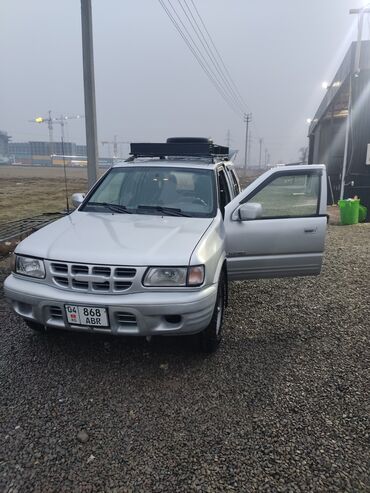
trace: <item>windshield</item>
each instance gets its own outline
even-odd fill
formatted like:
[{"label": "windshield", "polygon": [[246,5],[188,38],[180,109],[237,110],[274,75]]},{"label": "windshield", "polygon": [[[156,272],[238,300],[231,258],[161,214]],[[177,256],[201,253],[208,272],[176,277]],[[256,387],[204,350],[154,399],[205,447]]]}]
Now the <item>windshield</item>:
[{"label": "windshield", "polygon": [[127,213],[182,216],[189,217],[214,217],[216,209],[214,173],[210,170],[186,168],[130,166],[114,168],[108,173],[80,210],[110,213]]}]

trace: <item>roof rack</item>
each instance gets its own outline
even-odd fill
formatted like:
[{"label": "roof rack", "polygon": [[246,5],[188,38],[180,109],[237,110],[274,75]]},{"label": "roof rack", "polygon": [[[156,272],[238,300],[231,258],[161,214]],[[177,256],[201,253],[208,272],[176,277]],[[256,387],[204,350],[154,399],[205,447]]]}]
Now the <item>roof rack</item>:
[{"label": "roof rack", "polygon": [[130,148],[131,159],[147,157],[156,157],[164,160],[167,157],[185,157],[212,158],[218,157],[221,158],[229,158],[229,148],[227,147],[214,144],[212,140],[203,138],[169,138],[166,143],[131,143],[131,150]]}]

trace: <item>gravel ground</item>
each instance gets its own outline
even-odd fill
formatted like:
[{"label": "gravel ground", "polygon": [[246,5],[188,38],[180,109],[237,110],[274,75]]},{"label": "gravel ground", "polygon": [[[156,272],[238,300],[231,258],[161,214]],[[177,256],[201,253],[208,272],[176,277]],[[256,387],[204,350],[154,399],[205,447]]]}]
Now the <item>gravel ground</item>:
[{"label": "gravel ground", "polygon": [[46,336],[32,334],[0,299],[2,341],[0,348],[1,431],[0,454],[0,492],[93,492],[262,491],[369,492],[369,412],[370,228],[369,224],[350,227],[330,226],[324,272],[319,278],[263,281],[233,284],[225,329],[225,339],[217,354],[205,357],[196,353],[194,338],[156,339],[150,345],[140,339],[122,339],[66,333],[50,333]]}]

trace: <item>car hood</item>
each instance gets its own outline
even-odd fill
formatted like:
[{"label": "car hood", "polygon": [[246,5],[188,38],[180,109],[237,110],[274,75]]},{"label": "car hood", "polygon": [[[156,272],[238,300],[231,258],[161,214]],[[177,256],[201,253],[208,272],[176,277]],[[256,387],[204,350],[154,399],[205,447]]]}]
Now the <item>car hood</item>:
[{"label": "car hood", "polygon": [[153,215],[93,213],[76,211],[68,216],[54,222],[38,231],[22,241],[16,249],[16,253],[54,260],[74,262],[119,265],[135,265],[139,266],[154,265],[188,265],[192,252],[200,239],[212,222],[214,218],[193,218]]}]

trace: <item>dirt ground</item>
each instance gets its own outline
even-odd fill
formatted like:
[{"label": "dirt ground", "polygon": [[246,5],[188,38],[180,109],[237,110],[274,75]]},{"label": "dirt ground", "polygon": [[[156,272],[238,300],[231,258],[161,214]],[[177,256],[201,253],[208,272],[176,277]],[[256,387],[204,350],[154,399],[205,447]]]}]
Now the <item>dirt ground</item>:
[{"label": "dirt ground", "polygon": [[[198,352],[195,337],[156,337],[149,343],[143,338],[115,338],[104,335],[51,331],[34,335],[13,312],[0,293],[0,327],[2,338],[0,349],[0,491],[5,493],[128,492],[158,493],[234,492],[370,493],[368,391],[370,387],[369,360],[370,285],[368,273],[370,269],[370,224],[344,227],[329,226],[323,271],[319,277],[271,279],[232,283],[224,328],[224,338],[217,354],[205,357]],[[0,285],[10,268],[0,261]]]},{"label": "dirt ground", "polygon": [[[62,168],[4,166],[0,166],[0,223],[32,216],[46,212],[54,212],[63,210],[66,206],[66,195],[64,179],[64,173]],[[72,194],[76,192],[86,192],[87,188],[87,177],[85,168],[67,168],[67,180],[68,196],[70,200]],[[105,170],[100,170],[101,174]]]}]

